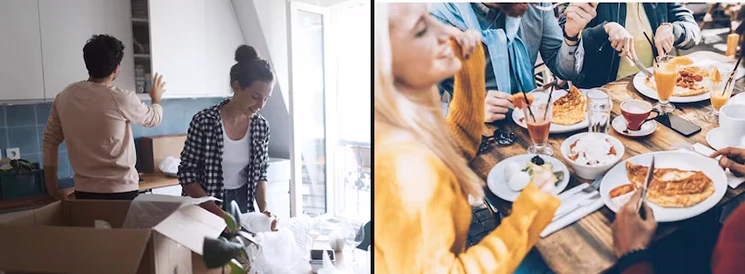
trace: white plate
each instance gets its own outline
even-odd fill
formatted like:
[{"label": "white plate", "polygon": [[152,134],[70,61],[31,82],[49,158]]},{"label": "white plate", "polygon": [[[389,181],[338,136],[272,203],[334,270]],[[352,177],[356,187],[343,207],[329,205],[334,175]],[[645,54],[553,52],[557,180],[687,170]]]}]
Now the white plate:
[{"label": "white plate", "polygon": [[[717,127],[710,130],[706,135],[706,140],[707,142],[713,149],[718,150],[731,146],[725,143],[723,139],[723,133],[721,128]],[[745,149],[745,142],[741,142],[740,145],[734,147],[737,147]]]},{"label": "white plate", "polygon": [[[505,160],[501,161],[490,170],[487,177],[487,186],[496,196],[504,200],[512,202],[519,196],[520,192],[512,191],[507,185],[507,180],[504,176],[504,168],[506,163],[513,161],[517,161],[521,166],[530,161],[535,155],[528,154],[524,154],[511,157]],[[555,158],[541,155],[545,162],[553,164],[554,172],[559,171],[564,172],[564,177],[557,185],[553,194],[557,194],[564,190],[567,186],[570,178],[570,174],[567,167],[559,160]]]},{"label": "white plate", "polygon": [[[583,121],[573,125],[568,126],[555,124],[552,123],[550,126],[549,133],[565,133],[572,132],[580,130],[585,129],[590,125],[586,118]],[[527,126],[524,120],[520,120],[525,116],[522,110],[517,110],[512,111],[512,117],[516,124],[522,127],[527,129]],[[535,98],[534,102],[543,102],[547,101],[548,97],[548,93],[542,92],[532,92]],[[554,90],[552,97],[552,102],[565,95],[568,93],[566,90]],[[588,91],[585,89],[579,89],[584,95]]]},{"label": "white plate", "polygon": [[[637,73],[633,79],[633,85],[641,94],[652,99],[658,100],[657,91],[649,87],[644,83],[647,76],[643,73]],[[676,103],[687,103],[704,101],[710,99],[710,94],[708,91],[707,93],[695,96],[681,97],[672,96],[669,102]],[[692,66],[704,67],[715,66],[728,71],[732,69],[732,64],[718,63],[708,60],[703,60],[701,61],[696,61]],[[738,75],[743,74],[745,75],[745,70],[741,69],[738,69]],[[655,70],[651,67],[647,69],[651,72]],[[649,81],[654,81],[653,78]],[[737,75],[736,78],[740,78]]]},{"label": "white plate", "polygon": [[639,131],[630,131],[627,133],[623,132],[626,130],[627,126],[625,118],[623,116],[619,115],[611,122],[612,126],[616,132],[622,135],[630,137],[637,137],[646,136],[651,134],[655,132],[657,128],[657,123],[655,120],[651,120],[643,124]]},{"label": "white plate", "polygon": [[615,204],[611,199],[609,195],[610,190],[620,185],[629,183],[625,163],[629,161],[636,164],[649,165],[653,154],[656,162],[656,168],[676,168],[684,170],[692,170],[701,171],[712,179],[716,191],[708,198],[700,203],[690,207],[682,208],[664,208],[651,203],[648,204],[654,212],[655,218],[658,222],[670,222],[682,220],[694,217],[710,209],[718,203],[723,197],[727,189],[727,177],[725,173],[719,166],[717,161],[692,152],[672,151],[662,151],[649,153],[636,156],[621,162],[611,169],[604,177],[601,183],[600,190],[601,195],[607,207],[615,212],[621,207]]}]

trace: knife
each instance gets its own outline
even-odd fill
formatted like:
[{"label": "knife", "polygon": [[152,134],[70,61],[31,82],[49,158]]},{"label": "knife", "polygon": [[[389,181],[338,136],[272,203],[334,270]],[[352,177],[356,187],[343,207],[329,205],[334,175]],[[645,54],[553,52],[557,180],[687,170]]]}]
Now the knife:
[{"label": "knife", "polygon": [[649,185],[653,178],[655,167],[655,159],[653,155],[652,158],[650,166],[646,177],[646,181],[644,186],[642,190],[642,197],[641,197],[637,206],[637,210],[639,213],[642,219],[646,219],[645,211],[643,210],[642,205],[642,204],[646,202],[646,199]]},{"label": "knife", "polygon": [[648,76],[653,76],[653,74],[647,70],[647,68],[642,65],[639,61],[627,55],[626,57],[634,63],[634,64],[640,71],[641,72]]},{"label": "knife", "polygon": [[557,220],[583,207],[591,204],[600,197],[600,193],[596,191],[597,192],[590,193],[583,195],[574,202],[564,206],[560,206],[557,210],[553,218],[552,217],[552,222]]}]

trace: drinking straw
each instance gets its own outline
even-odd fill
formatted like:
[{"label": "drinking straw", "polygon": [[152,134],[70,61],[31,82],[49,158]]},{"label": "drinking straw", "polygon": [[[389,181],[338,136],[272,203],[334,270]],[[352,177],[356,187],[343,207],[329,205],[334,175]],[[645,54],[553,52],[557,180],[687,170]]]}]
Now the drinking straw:
[{"label": "drinking straw", "polygon": [[[653,47],[652,48],[653,58],[656,60],[659,55],[654,44],[646,32],[644,32],[644,35],[649,44]],[[659,63],[657,62],[655,62],[656,67],[659,67]]]},{"label": "drinking straw", "polygon": [[736,73],[740,63],[743,57],[741,56],[740,56],[737,61],[733,70],[730,74],[728,80],[725,85],[723,90],[722,94],[723,96],[728,88],[728,87],[732,82]]},{"label": "drinking straw", "polygon": [[548,110],[549,108],[549,104],[551,104],[552,92],[553,94],[554,89],[554,85],[552,84],[550,88],[550,90],[547,103],[546,109],[544,115],[544,120],[546,119]]},{"label": "drinking straw", "polygon": [[521,93],[523,94],[525,100],[525,104],[528,109],[530,116],[533,118],[534,122],[538,122],[537,121],[534,115],[535,114],[533,114],[529,104],[529,101],[525,92]]}]

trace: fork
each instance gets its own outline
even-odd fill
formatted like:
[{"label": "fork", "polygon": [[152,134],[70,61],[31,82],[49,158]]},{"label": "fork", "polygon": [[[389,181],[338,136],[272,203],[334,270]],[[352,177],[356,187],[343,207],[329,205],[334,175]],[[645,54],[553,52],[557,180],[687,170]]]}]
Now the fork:
[{"label": "fork", "polygon": [[581,190],[584,192],[589,193],[590,193],[598,190],[599,188],[600,183],[602,180],[604,176],[601,176],[593,181],[589,186]]}]

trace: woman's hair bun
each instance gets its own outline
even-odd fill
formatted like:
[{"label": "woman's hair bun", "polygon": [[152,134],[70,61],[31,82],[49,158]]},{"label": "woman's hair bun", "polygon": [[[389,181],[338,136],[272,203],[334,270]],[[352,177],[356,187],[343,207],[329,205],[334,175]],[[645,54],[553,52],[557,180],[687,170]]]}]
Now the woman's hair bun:
[{"label": "woman's hair bun", "polygon": [[235,61],[239,63],[245,62],[257,59],[259,59],[259,57],[257,51],[251,46],[245,45],[241,45],[236,49],[235,54]]}]

